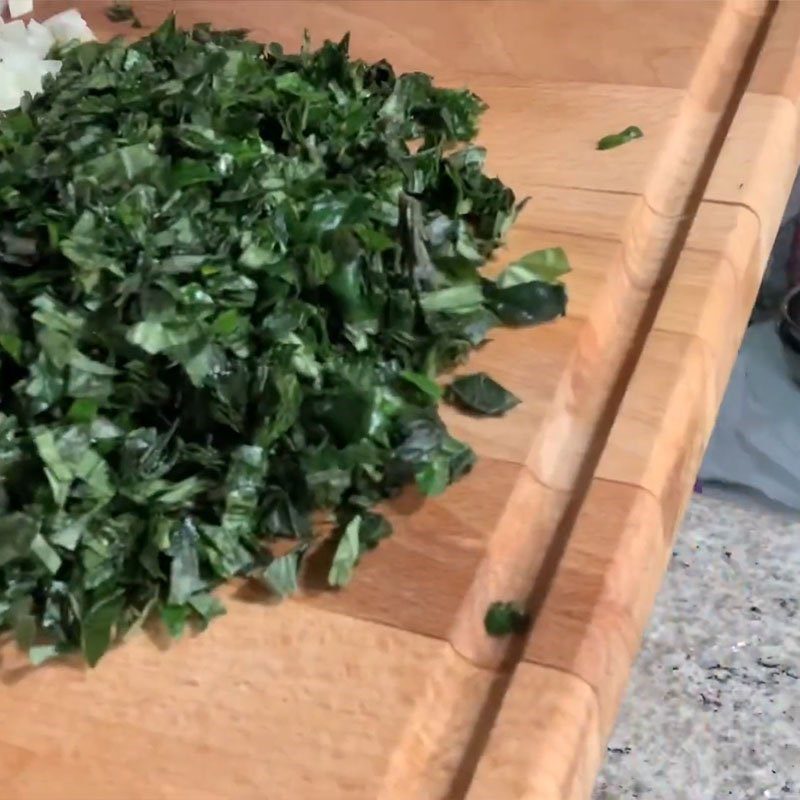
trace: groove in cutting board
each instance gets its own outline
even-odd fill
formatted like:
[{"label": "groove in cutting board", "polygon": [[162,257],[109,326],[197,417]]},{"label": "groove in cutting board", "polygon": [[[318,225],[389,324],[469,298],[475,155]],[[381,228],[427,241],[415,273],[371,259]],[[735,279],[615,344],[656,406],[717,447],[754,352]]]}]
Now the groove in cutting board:
[{"label": "groove in cutting board", "polygon": [[[706,136],[705,148],[694,152],[696,160],[690,171],[684,161],[673,183],[667,178],[671,159],[662,159],[651,182],[652,190],[643,200],[641,213],[633,220],[632,231],[643,222],[666,236],[647,236],[648,244],[663,247],[663,256],[655,261],[658,268],[629,349],[617,374],[617,381],[609,397],[608,410],[596,428],[595,445],[587,448],[587,458],[552,544],[543,568],[534,582],[530,606],[534,630],[568,546],[574,546],[571,537],[613,424],[631,378],[645,349],[666,290],[684,247],[718,157],[750,79],[777,5],[769,2],[754,31],[745,36],[738,9],[731,4],[727,5],[711,42],[723,42],[722,53],[739,49],[749,37],[744,60],[706,53],[703,64],[715,64],[718,59],[742,66],[732,86],[728,87],[728,97],[716,124]],[[479,760],[475,762],[475,782],[469,798],[500,796],[507,784],[505,775],[494,768],[508,737],[501,734],[502,725],[512,711],[507,697],[502,706],[493,706],[497,723],[489,732]],[[725,88],[711,79],[715,71],[698,74],[687,94],[688,124],[679,124],[677,139],[690,143],[701,129],[709,130],[701,118],[704,100],[712,104]],[[670,504],[671,510],[680,513],[690,492],[690,483],[682,473],[675,487],[684,497]],[[683,452],[685,464],[696,464],[700,451],[688,446]],[[694,179],[688,191],[672,192],[685,181],[688,172],[694,172]],[[669,519],[666,530],[673,531],[676,519]],[[508,688],[514,685],[513,669],[508,678]],[[664,225],[662,219],[674,219],[673,226]],[[608,715],[603,730],[609,730],[611,719]],[[655,262],[647,258],[643,263],[646,268]],[[536,792],[536,798],[550,796]]]},{"label": "groove in cutting board", "polygon": [[[714,55],[702,57],[703,70],[692,82],[687,92],[686,112],[689,117],[708,116],[705,104],[717,109],[726,87],[728,103],[718,110],[714,127],[703,121],[702,127],[692,121],[678,124],[675,136],[684,143],[687,129],[697,133],[690,152],[683,155],[681,170],[661,160],[651,182],[654,198],[670,198],[669,186],[684,197],[681,214],[671,217],[659,216],[642,202],[634,212],[610,279],[580,333],[571,363],[558,386],[550,417],[540,426],[540,447],[533,447],[534,462],[528,464],[536,482],[555,491],[544,502],[555,502],[558,510],[545,516],[561,519],[541,565],[530,564],[528,587],[533,587],[532,610],[537,611],[593,475],[626,388],[656,316],[661,300],[700,204],[703,191],[767,31],[773,7],[769,4],[757,26],[732,3],[724,5],[709,46]],[[483,562],[456,621],[451,640],[458,651],[478,664],[495,666],[509,660],[503,644],[482,635],[481,616],[503,581],[504,570],[519,576],[526,559],[516,550],[530,545],[499,527],[492,536],[507,539]],[[637,263],[637,275],[646,276],[649,293],[630,288],[621,300],[622,283],[613,277],[621,265]],[[742,64],[733,84],[724,72],[718,82],[712,79],[719,61]],[[684,193],[690,171],[695,178],[688,195]],[[675,206],[664,200],[664,208]],[[644,243],[638,236],[645,230]]]},{"label": "groove in cutting board", "polygon": [[[604,357],[596,363],[594,387],[607,386],[609,390],[583,394],[585,410],[571,404],[572,385],[564,387],[565,400],[552,406],[578,417],[582,410],[591,422],[582,427],[559,420],[546,432],[552,442],[567,439],[572,448],[563,447],[543,482],[553,485],[548,478],[558,477],[558,487],[572,492],[561,496],[563,504],[551,543],[539,563],[532,565],[528,606],[535,624],[582,506],[620,404],[659,309],[664,292],[685,243],[715,163],[765,39],[776,5],[768,3],[756,25],[731,2],[724,6],[701,65],[686,94],[685,112],[665,150],[671,157],[660,161],[651,180],[647,202],[642,202],[628,229],[631,235],[645,229],[646,258],[637,258],[637,275],[645,275],[651,291],[636,302],[630,298],[625,305],[629,315],[600,349]],[[491,602],[497,572],[504,566],[484,561],[459,616],[451,640],[458,651],[478,664],[518,664],[526,642],[498,643],[481,634],[480,619],[475,612]],[[491,725],[480,728],[486,746],[474,749],[481,754],[460,767],[465,772],[474,772],[486,754],[491,761]],[[505,554],[507,569],[520,573],[520,542],[508,537]],[[490,702],[486,714],[497,719],[507,703]],[[476,796],[489,796],[485,778],[480,779]],[[741,65],[733,77],[718,65]],[[583,439],[584,447],[575,447],[576,433],[590,431]],[[633,263],[624,258],[635,235],[623,244],[623,263]],[[514,668],[505,677],[509,688],[513,683]],[[709,112],[718,109],[715,120],[709,125]],[[675,156],[681,159],[676,170]]]}]

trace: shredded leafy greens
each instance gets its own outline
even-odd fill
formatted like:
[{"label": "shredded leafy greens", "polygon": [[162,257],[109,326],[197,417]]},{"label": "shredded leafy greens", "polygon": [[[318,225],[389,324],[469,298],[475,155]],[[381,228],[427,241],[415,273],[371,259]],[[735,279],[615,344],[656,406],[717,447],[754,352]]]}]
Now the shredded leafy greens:
[{"label": "shredded leafy greens", "polygon": [[[91,665],[116,641],[156,614],[175,637],[190,623],[203,625],[225,610],[209,592],[233,575],[254,577],[282,597],[295,592],[302,558],[320,540],[320,513],[332,522],[336,544],[328,580],[333,587],[346,586],[359,559],[392,530],[372,506],[412,482],[434,495],[472,468],[473,451],[448,434],[436,410],[442,393],[434,378],[483,342],[493,325],[542,323],[564,313],[563,254],[548,251],[522,259],[496,284],[478,271],[502,242],[520,207],[509,187],[483,173],[484,150],[471,144],[484,104],[471,92],[439,88],[423,73],[396,76],[390,65],[349,59],[348,38],[294,54],[248,41],[242,31],[178,30],[172,17],[151,35],[128,47],[122,40],[68,46],[60,55],[64,66],[42,94],[0,118],[0,628],[12,631],[35,663],[78,648]],[[514,402],[485,381],[458,398],[497,414]]]}]

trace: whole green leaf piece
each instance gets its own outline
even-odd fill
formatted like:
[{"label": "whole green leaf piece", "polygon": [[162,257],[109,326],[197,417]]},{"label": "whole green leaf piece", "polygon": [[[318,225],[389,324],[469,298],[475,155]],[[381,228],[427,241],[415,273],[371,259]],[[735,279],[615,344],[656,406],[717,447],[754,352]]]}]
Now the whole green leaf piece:
[{"label": "whole green leaf piece", "polygon": [[[156,616],[176,639],[189,627],[203,627],[224,612],[213,590],[234,576],[253,578],[279,598],[297,592],[302,557],[324,534],[319,519],[340,521],[328,582],[339,588],[350,582],[359,562],[392,531],[373,507],[411,485],[427,496],[439,495],[473,468],[475,453],[449,433],[439,414],[439,375],[464,361],[498,324],[531,325],[564,314],[566,257],[558,247],[530,254],[510,264],[495,282],[483,272],[524,206],[505,183],[485,172],[486,151],[472,143],[485,104],[469,90],[439,87],[424,73],[397,74],[387,61],[370,63],[351,57],[348,37],[293,51],[252,41],[241,30],[179,29],[173,17],[139,41],[72,43],[59,48],[60,71],[21,109],[0,113],[0,428],[0,631],[11,631],[34,663],[78,650],[90,664]],[[485,376],[455,383],[448,394],[477,413],[502,414],[516,399]],[[130,4],[110,8],[113,18],[135,23]]]},{"label": "whole green leaf piece", "polygon": [[597,150],[606,150],[618,147],[629,142],[644,136],[642,130],[636,126],[629,126],[620,132],[615,134],[610,134],[603,137],[597,142]]},{"label": "whole green leaf piece", "polygon": [[490,636],[497,637],[506,636],[512,634],[521,634],[526,631],[530,623],[530,615],[514,603],[497,601],[491,604],[487,610],[484,619],[485,630]]},{"label": "whole green leaf piece", "polygon": [[507,390],[482,371],[480,372],[455,378],[448,386],[445,393],[445,398],[451,403],[463,409],[479,415],[488,416],[501,416],[521,402],[516,396]]}]

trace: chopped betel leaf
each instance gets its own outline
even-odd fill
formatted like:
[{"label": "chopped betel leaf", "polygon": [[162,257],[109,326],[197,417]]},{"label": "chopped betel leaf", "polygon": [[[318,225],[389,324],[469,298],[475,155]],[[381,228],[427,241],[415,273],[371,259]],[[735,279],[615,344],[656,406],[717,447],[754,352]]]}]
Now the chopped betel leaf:
[{"label": "chopped betel leaf", "polygon": [[505,636],[511,634],[520,634],[526,631],[530,622],[529,613],[519,608],[515,603],[498,601],[491,604],[488,608],[484,618],[485,629],[488,634],[495,637]]},{"label": "chopped betel leaf", "polygon": [[347,525],[339,540],[338,544],[328,576],[328,584],[333,587],[342,587],[347,585],[352,577],[353,570],[357,564],[360,554],[359,530],[362,519],[357,515]]},{"label": "chopped betel leaf", "polygon": [[644,134],[640,128],[636,126],[629,126],[622,131],[616,134],[610,134],[605,136],[598,141],[597,146],[597,150],[605,150],[614,148],[636,139],[642,138]]},{"label": "chopped betel leaf", "polygon": [[491,416],[500,416],[520,403],[520,399],[507,390],[483,372],[455,378],[446,389],[445,397],[449,402],[462,408],[480,415]]},{"label": "chopped betel leaf", "polygon": [[290,596],[296,592],[298,587],[298,571],[305,547],[298,547],[282,556],[275,558],[265,567],[253,574],[278,596],[282,598]]},{"label": "chopped betel leaf", "polygon": [[[256,580],[280,598],[297,591],[304,552],[331,553],[328,581],[345,587],[360,559],[392,531],[388,521],[370,509],[410,484],[433,496],[470,470],[476,457],[468,445],[451,437],[440,418],[438,375],[461,362],[499,323],[535,324],[564,313],[566,260],[559,249],[532,254],[512,264],[495,284],[479,271],[499,246],[521,207],[510,188],[483,172],[485,150],[470,144],[485,105],[470,91],[436,87],[424,73],[396,75],[389,63],[350,59],[348,38],[293,53],[247,40],[242,31],[178,30],[173,18],[139,42],[71,43],[60,49],[61,72],[45,79],[45,92],[0,117],[0,365],[6,390],[0,396],[0,630],[11,630],[35,663],[77,649],[93,665],[110,646],[155,617],[176,637],[224,612],[212,589],[236,575]],[[485,377],[452,386],[459,400],[484,413],[499,413],[516,399]],[[329,535],[335,548],[317,546]]]},{"label": "chopped betel leaf", "polygon": [[117,0],[106,8],[105,14],[108,20],[115,23],[130,22],[133,28],[141,28],[142,26],[140,21],[134,12],[131,3],[121,0]]},{"label": "chopped betel leaf", "polygon": [[542,282],[553,285],[558,285],[561,278],[571,270],[565,251],[559,247],[554,247],[528,253],[516,261],[510,263],[507,267],[498,277],[496,283],[498,288],[505,289],[522,284],[534,282]]}]

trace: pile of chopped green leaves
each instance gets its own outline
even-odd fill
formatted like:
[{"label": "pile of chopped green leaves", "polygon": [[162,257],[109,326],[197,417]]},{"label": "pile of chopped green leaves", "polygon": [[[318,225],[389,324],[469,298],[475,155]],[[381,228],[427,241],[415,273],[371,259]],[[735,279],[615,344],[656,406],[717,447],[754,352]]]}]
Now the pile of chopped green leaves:
[{"label": "pile of chopped green leaves", "polygon": [[[301,559],[327,530],[338,541],[328,577],[332,587],[346,585],[358,560],[392,530],[373,506],[413,481],[427,494],[438,493],[473,466],[472,449],[449,435],[436,410],[442,392],[433,379],[484,341],[493,325],[542,323],[565,312],[562,251],[532,253],[491,282],[477,271],[502,241],[519,208],[511,189],[483,173],[484,150],[469,144],[484,106],[471,92],[438,88],[422,73],[396,76],[390,65],[349,59],[347,39],[294,54],[248,41],[242,31],[178,30],[172,17],[158,31],[130,46],[119,40],[65,47],[61,72],[40,95],[0,119],[0,630],[11,630],[35,663],[78,648],[93,665],[113,642],[156,613],[175,636],[190,622],[202,625],[223,611],[211,589],[232,576],[253,576],[281,596],[294,591]],[[501,413],[517,401],[485,376],[453,386],[458,404],[479,413]]]}]

